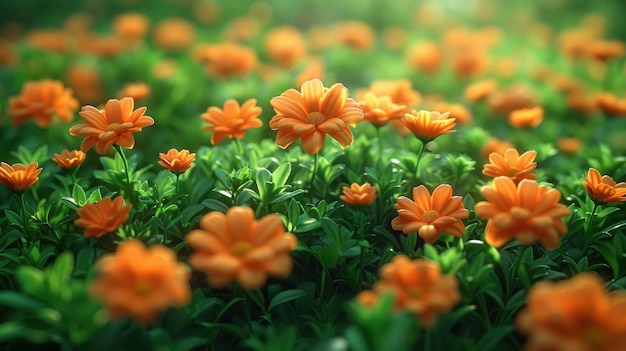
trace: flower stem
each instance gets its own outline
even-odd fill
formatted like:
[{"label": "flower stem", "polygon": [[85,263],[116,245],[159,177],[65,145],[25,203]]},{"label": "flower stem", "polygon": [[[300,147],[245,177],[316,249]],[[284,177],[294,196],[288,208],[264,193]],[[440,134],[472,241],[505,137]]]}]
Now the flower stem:
[{"label": "flower stem", "polygon": [[28,216],[26,211],[25,198],[24,200],[25,191],[20,191],[19,193],[20,201],[21,213],[23,230],[24,230],[23,234],[24,234],[23,238],[25,239],[24,247],[26,247],[26,242],[28,242],[30,238],[29,237],[29,225]]},{"label": "flower stem", "polygon": [[315,178],[317,171],[319,160],[319,152],[317,153],[315,153],[314,158],[313,170],[312,171],[311,178],[309,186],[309,190],[311,194],[311,201],[313,204],[313,198],[314,200],[312,188],[313,189],[314,188],[314,184]]},{"label": "flower stem", "polygon": [[425,147],[425,143],[420,139],[417,140],[419,140],[419,144],[420,146],[418,150],[417,157],[416,165],[415,170],[415,176],[417,182],[420,178],[420,167],[419,169],[421,159]]},{"label": "flower stem", "polygon": [[583,241],[582,250],[584,254],[587,250],[588,246],[590,237],[592,234],[592,227],[597,209],[598,207],[598,203],[594,201],[594,205],[586,223],[587,224],[585,227]]},{"label": "flower stem", "polygon": [[126,194],[130,197],[130,201],[135,207],[135,199],[134,188],[131,181],[128,161],[121,147],[115,144],[115,148],[122,160],[128,188],[128,194]]}]

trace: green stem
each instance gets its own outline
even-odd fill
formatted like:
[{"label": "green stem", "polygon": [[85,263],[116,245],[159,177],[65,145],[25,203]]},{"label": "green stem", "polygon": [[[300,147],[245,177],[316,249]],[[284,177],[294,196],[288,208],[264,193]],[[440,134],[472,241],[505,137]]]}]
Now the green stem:
[{"label": "green stem", "polygon": [[[360,245],[359,264],[358,284],[357,286],[359,291],[363,289],[364,266],[363,262],[364,258],[364,247]],[[363,242],[365,236],[365,232],[363,218],[363,214],[359,212],[358,221],[358,226],[357,230],[359,242]]]},{"label": "green stem", "polygon": [[[28,242],[30,238],[29,237],[29,229],[28,231],[29,225],[28,216],[26,211],[25,198],[24,200],[25,191],[20,191],[19,194],[21,210],[22,224],[24,232],[23,232],[25,241]],[[26,245],[23,246],[26,247]]]},{"label": "green stem", "polygon": [[243,148],[239,139],[234,138],[233,141],[234,146],[236,155],[241,161],[243,166],[244,152],[245,151]]},{"label": "green stem", "polygon": [[412,233],[414,234],[410,234],[406,235],[405,249],[406,253],[409,257],[413,257],[415,253],[415,248],[417,244],[417,240],[418,234],[416,233]]},{"label": "green stem", "polygon": [[311,194],[311,202],[314,203],[313,191],[315,178],[317,172],[319,157],[319,152],[314,154],[314,160],[313,169],[312,171],[311,178],[309,186],[309,190]]},{"label": "green stem", "polygon": [[128,188],[128,194],[126,194],[130,197],[130,201],[135,207],[135,199],[134,188],[131,181],[128,161],[121,147],[115,144],[115,148],[122,160],[126,177],[127,184]]},{"label": "green stem", "polygon": [[419,168],[422,155],[425,148],[425,143],[420,139],[418,139],[420,144],[420,146],[418,150],[417,157],[415,172],[415,175],[416,181],[419,181],[420,177],[420,168]]},{"label": "green stem", "polygon": [[598,206],[598,203],[594,201],[594,205],[592,211],[589,216],[588,220],[585,227],[583,241],[582,250],[584,254],[587,250],[588,246],[590,237],[592,234],[592,226],[595,218],[595,214],[597,210]]},{"label": "green stem", "polygon": [[382,161],[383,149],[382,138],[381,131],[381,127],[379,126],[375,126],[377,134],[377,141],[379,149],[378,152],[376,165],[380,165],[381,161]]}]

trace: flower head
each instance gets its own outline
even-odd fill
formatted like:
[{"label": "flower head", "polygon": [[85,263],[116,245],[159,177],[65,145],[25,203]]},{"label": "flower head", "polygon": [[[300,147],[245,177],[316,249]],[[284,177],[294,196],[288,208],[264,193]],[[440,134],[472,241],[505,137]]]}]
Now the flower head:
[{"label": "flower head", "polygon": [[513,144],[505,140],[501,140],[497,138],[493,137],[488,140],[483,146],[481,151],[481,155],[486,158],[493,152],[504,154],[508,148],[514,148]]},{"label": "flower head", "polygon": [[199,47],[196,51],[196,58],[200,61],[206,64],[206,70],[209,75],[216,75],[224,79],[228,79],[234,76],[244,76],[251,72],[257,65],[257,57],[256,53],[252,48],[239,44],[228,42]]},{"label": "flower head", "polygon": [[1,161],[0,166],[0,183],[12,191],[20,192],[26,190],[36,183],[40,179],[38,177],[42,170],[41,168],[37,168],[38,164],[37,162],[26,165],[19,163],[11,165]]},{"label": "flower head", "polygon": [[536,167],[536,162],[533,162],[536,156],[537,152],[533,150],[527,151],[520,156],[518,152],[515,148],[509,148],[502,154],[495,152],[491,153],[489,156],[490,163],[484,165],[482,173],[487,176],[494,178],[500,176],[505,176],[511,178],[515,183],[519,183],[522,179],[536,179],[536,175],[531,173]]},{"label": "flower head", "polygon": [[242,139],[250,128],[258,128],[262,126],[262,121],[257,117],[261,114],[262,109],[256,105],[257,99],[248,99],[241,107],[236,100],[230,99],[224,103],[223,109],[213,106],[208,108],[206,112],[201,115],[202,120],[210,124],[210,125],[201,129],[207,131],[212,131],[211,142],[213,145],[218,144],[226,138]]},{"label": "flower head", "polygon": [[382,126],[388,123],[390,120],[402,118],[403,117],[406,106],[402,105],[398,105],[392,102],[390,96],[378,96],[371,92],[366,92],[363,100],[359,102],[359,107],[364,111],[364,120],[378,126]]},{"label": "flower head", "polygon": [[159,159],[158,164],[164,167],[165,169],[174,173],[183,173],[187,171],[191,166],[195,159],[196,153],[191,153],[185,149],[179,151],[175,149],[169,149],[167,154],[161,153],[159,155],[160,161]]},{"label": "flower head", "polygon": [[297,244],[297,239],[293,234],[285,232],[284,226],[279,216],[274,214],[270,214],[258,220],[254,220],[254,211],[247,207],[233,207],[225,214],[217,211],[211,212],[201,218],[200,228],[189,233],[185,238],[187,242],[194,251],[189,260],[189,264],[195,269],[206,272],[210,285],[217,288],[225,286],[234,280],[247,289],[257,288],[264,285],[268,276],[284,277],[292,271],[292,262],[290,254]]},{"label": "flower head", "polygon": [[127,97],[120,100],[114,99],[110,99],[106,104],[104,110],[99,110],[92,106],[84,106],[79,113],[80,117],[85,123],[71,127],[69,131],[72,136],[82,136],[86,137],[81,144],[81,151],[86,152],[95,145],[97,153],[104,154],[115,144],[128,149],[133,149],[135,142],[133,134],[155,123],[152,118],[144,115],[147,107],[141,107],[134,111],[134,102],[132,98]]},{"label": "flower head", "polygon": [[322,147],[327,134],[339,142],[342,147],[347,147],[353,143],[353,135],[348,126],[353,126],[364,118],[363,112],[355,101],[348,97],[348,88],[338,83],[326,89],[320,79],[314,79],[304,83],[300,92],[294,89],[289,89],[277,97],[273,98],[270,102],[276,113],[269,122],[271,129],[278,130],[276,142],[281,148],[285,148],[301,137],[303,150],[311,155],[317,153]]},{"label": "flower head", "polygon": [[583,144],[581,140],[577,138],[573,137],[562,137],[557,140],[556,144],[560,152],[566,154],[574,154],[578,152],[583,146]]},{"label": "flower head", "polygon": [[306,53],[306,43],[300,31],[294,27],[290,26],[285,26],[276,28],[270,31],[265,38],[264,47],[268,56],[272,61],[285,68],[289,68],[298,63],[303,58]]},{"label": "flower head", "polygon": [[485,240],[488,244],[497,248],[514,239],[525,245],[530,245],[538,240],[545,249],[552,249],[558,247],[560,240],[560,236],[567,232],[567,228],[561,218],[567,216],[571,213],[566,206],[559,203],[562,194],[557,190],[546,186],[540,185],[534,180],[524,179],[517,185],[508,177],[501,176],[494,179],[492,186],[486,186],[482,187],[482,193],[487,201],[481,201],[475,205],[475,213],[479,217],[488,219],[485,231]]},{"label": "flower head", "polygon": [[143,38],[147,34],[150,24],[149,19],[144,14],[128,12],[116,16],[113,20],[113,28],[116,35],[128,41],[134,41]]},{"label": "flower head", "polygon": [[442,232],[447,233],[456,237],[462,237],[465,232],[465,226],[461,220],[469,217],[469,211],[464,208],[461,196],[452,196],[452,187],[447,184],[442,184],[433,191],[432,196],[424,185],[413,188],[413,200],[403,196],[398,197],[395,207],[399,215],[392,220],[391,225],[394,230],[400,230],[405,234],[411,234],[416,232],[428,243],[433,244]]},{"label": "flower head", "polygon": [[543,118],[543,108],[539,107],[534,107],[532,108],[525,108],[514,110],[510,112],[508,120],[510,125],[517,128],[533,128],[538,126],[542,122]]},{"label": "flower head", "polygon": [[421,42],[411,47],[408,51],[406,56],[406,60],[411,67],[417,70],[422,71],[428,74],[433,74],[438,71],[443,61],[443,51],[438,45],[430,41],[424,41],[426,42]]},{"label": "flower head", "polygon": [[376,198],[376,188],[367,183],[360,185],[356,183],[352,183],[350,187],[342,187],[343,195],[340,195],[340,198],[345,202],[352,205],[370,205]]},{"label": "flower head", "polygon": [[172,17],[163,20],[157,24],[153,32],[153,36],[156,46],[166,51],[175,52],[181,52],[188,48],[194,42],[196,35],[196,30],[192,23],[185,19],[177,17]]},{"label": "flower head", "polygon": [[584,184],[585,189],[591,198],[597,201],[608,203],[611,202],[619,202],[626,201],[626,183],[624,182],[616,183],[613,178],[607,175],[601,175],[600,172],[593,168],[589,168]]},{"label": "flower head", "polygon": [[430,141],[442,135],[454,132],[456,131],[451,128],[454,128],[456,124],[456,120],[449,117],[450,113],[449,112],[443,113],[432,111],[420,110],[419,112],[415,111],[406,114],[402,120],[415,136],[424,142]]},{"label": "flower head", "polygon": [[136,101],[142,100],[148,97],[151,93],[151,89],[149,85],[145,83],[138,82],[136,83],[129,83],[124,85],[122,89],[118,92],[118,96],[120,96],[120,98],[129,97]]},{"label": "flower head", "polygon": [[190,272],[185,264],[177,262],[176,255],[171,249],[161,245],[155,245],[147,247],[140,241],[133,239],[121,242],[115,253],[107,254],[101,258],[97,265],[97,276],[90,286],[91,294],[97,299],[103,302],[109,315],[114,318],[128,316],[141,323],[148,324],[154,321],[160,312],[172,306],[184,306],[189,302],[191,294],[189,284]]},{"label": "flower head", "polygon": [[55,153],[51,159],[61,168],[74,168],[80,166],[84,162],[86,155],[85,153],[79,150],[74,150],[70,151],[64,150],[59,154]]},{"label": "flower head", "polygon": [[70,89],[65,88],[61,82],[47,79],[39,81],[27,82],[22,88],[20,95],[9,98],[9,105],[7,113],[12,119],[13,125],[17,126],[22,124],[31,119],[41,128],[49,127],[52,123],[54,117],[57,116],[65,122],[71,122],[74,118],[73,113],[78,107],[78,101],[74,98]]},{"label": "flower head", "polygon": [[122,196],[119,196],[114,199],[107,197],[101,199],[94,204],[87,204],[76,211],[79,217],[73,222],[77,226],[85,229],[85,237],[88,238],[96,237],[97,238],[110,233],[116,232],[121,225],[127,221],[131,207],[131,205],[124,205]]}]

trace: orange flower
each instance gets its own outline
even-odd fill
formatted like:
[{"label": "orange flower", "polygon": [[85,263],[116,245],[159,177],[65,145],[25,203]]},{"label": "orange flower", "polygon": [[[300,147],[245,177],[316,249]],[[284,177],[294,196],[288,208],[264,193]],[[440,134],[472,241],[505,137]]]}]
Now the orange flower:
[{"label": "orange flower", "polygon": [[374,31],[367,23],[358,21],[345,21],[337,24],[334,29],[334,36],[337,38],[338,42],[355,49],[363,51],[369,51],[374,45],[376,35]]},{"label": "orange flower", "polygon": [[445,134],[451,133],[457,131],[452,129],[456,124],[456,120],[449,117],[450,113],[448,112],[442,113],[435,111],[420,110],[419,112],[415,111],[406,114],[402,120],[406,126],[410,129],[413,134],[425,143]]},{"label": "orange flower", "polygon": [[360,185],[356,183],[352,183],[350,187],[342,187],[343,195],[340,195],[340,198],[345,202],[352,205],[370,205],[376,198],[376,188],[367,183]]},{"label": "orange flower", "polygon": [[359,107],[364,111],[364,120],[378,126],[383,126],[393,119],[398,119],[402,117],[406,108],[404,105],[398,105],[392,102],[390,96],[378,96],[371,92],[366,92],[363,100],[359,102]]},{"label": "orange flower", "polygon": [[122,197],[118,196],[113,200],[108,197],[103,198],[94,204],[87,203],[84,207],[76,210],[79,218],[74,221],[75,225],[85,229],[85,238],[98,238],[110,233],[116,232],[121,225],[127,221],[131,207],[130,204],[124,206]]},{"label": "orange flower", "polygon": [[277,97],[272,98],[270,102],[276,113],[270,121],[269,126],[274,130],[278,130],[276,142],[281,148],[286,148],[298,138],[302,138],[302,146],[305,152],[312,154],[319,152],[323,145],[327,133],[339,142],[342,147],[347,147],[353,143],[353,134],[348,127],[353,126],[364,118],[363,112],[355,101],[348,97],[348,88],[338,83],[326,89],[320,79],[314,79],[304,83],[301,88],[301,92],[294,89],[289,89]]},{"label": "orange flower", "polygon": [[144,15],[140,13],[135,13],[130,12],[117,15],[113,20],[113,28],[117,36],[118,36],[128,41],[135,41],[144,38],[148,31],[150,23],[148,18]]},{"label": "orange flower", "polygon": [[120,100],[114,99],[110,99],[106,104],[104,110],[99,110],[92,106],[84,106],[79,113],[80,116],[86,124],[82,124],[71,127],[69,131],[72,136],[82,136],[86,137],[81,144],[81,151],[86,152],[95,145],[97,153],[104,154],[115,144],[128,149],[134,148],[135,141],[132,133],[139,132],[145,127],[152,125],[154,121],[150,116],[144,116],[147,107],[141,107],[134,111],[134,103],[133,99],[127,97]]},{"label": "orange flower", "polygon": [[73,90],[79,100],[83,103],[92,103],[90,104],[100,103],[104,98],[104,90],[101,73],[94,67],[82,65],[75,65],[69,67],[67,72],[66,72],[68,84]]},{"label": "orange flower", "polygon": [[482,173],[487,176],[494,178],[500,176],[507,176],[517,184],[524,179],[536,180],[536,175],[531,173],[536,167],[536,162],[533,162],[538,152],[531,150],[526,152],[520,156],[518,152],[515,148],[509,148],[502,154],[495,152],[490,154],[489,159],[490,163],[484,165]]},{"label": "orange flower", "polygon": [[595,274],[585,272],[558,283],[548,282],[540,282],[531,287],[526,297],[526,307],[519,312],[515,320],[517,330],[529,337],[523,350],[534,351],[546,350],[563,351],[575,350],[588,351],[616,351],[623,350],[626,343],[626,293],[620,292],[606,293],[602,279]]},{"label": "orange flower", "polygon": [[121,98],[128,97],[132,98],[136,102],[142,100],[148,97],[151,93],[151,89],[149,85],[145,83],[129,83],[124,85],[124,86],[117,95]]},{"label": "orange flower", "polygon": [[472,115],[471,111],[461,104],[455,103],[438,102],[433,106],[432,110],[441,112],[446,111],[450,113],[450,118],[454,118],[459,124],[469,124],[472,120]]},{"label": "orange flower", "polygon": [[441,65],[443,58],[443,54],[441,48],[433,42],[428,41],[422,42],[411,47],[407,53],[406,58],[410,66],[418,70],[424,71],[425,73],[432,74],[436,73]]},{"label": "orange flower", "polygon": [[623,42],[617,40],[609,41],[600,40],[596,40],[588,44],[587,48],[587,55],[592,58],[601,61],[606,61],[619,58],[623,56],[626,51],[626,47]]},{"label": "orange flower", "polygon": [[173,149],[168,150],[167,154],[159,153],[159,159],[158,164],[164,167],[165,169],[174,173],[183,173],[187,171],[191,166],[195,159],[196,154],[192,153],[190,154],[188,150],[184,149],[180,151]]},{"label": "orange flower", "polygon": [[[390,96],[392,103],[405,106],[405,113],[411,112],[413,107],[418,105],[422,98],[419,92],[413,90],[411,81],[407,79],[402,79],[398,80],[377,80],[371,83],[369,89],[358,95],[362,95],[368,92],[372,92],[377,96]],[[401,135],[405,136],[411,133],[402,120],[402,118],[398,119],[393,119],[389,122]],[[363,97],[359,97],[359,100],[363,100]]]},{"label": "orange flower", "polygon": [[471,102],[475,102],[480,101],[485,99],[495,91],[497,87],[498,83],[495,79],[486,79],[471,84],[466,87],[463,94],[465,100]]},{"label": "orange flower", "polygon": [[21,163],[10,165],[4,162],[0,162],[0,183],[12,191],[21,192],[26,190],[35,184],[40,179],[38,177],[42,170],[41,168],[37,168],[39,163],[35,162],[25,166]]},{"label": "orange flower", "polygon": [[306,52],[306,44],[304,39],[300,32],[295,27],[289,26],[282,27],[275,28],[267,34],[264,45],[265,51],[270,59],[282,67],[287,68],[291,67],[303,58]]},{"label": "orange flower", "polygon": [[223,109],[216,107],[209,107],[206,112],[201,115],[202,120],[210,124],[210,125],[201,129],[205,131],[212,131],[211,142],[214,145],[218,144],[226,138],[242,139],[250,128],[258,128],[262,126],[262,121],[257,118],[261,113],[262,109],[256,105],[256,99],[248,99],[241,107],[236,100],[230,99],[224,103]]},{"label": "orange flower", "polygon": [[403,196],[399,197],[394,207],[398,212],[398,216],[392,220],[391,225],[394,230],[400,230],[405,234],[411,234],[417,232],[426,242],[430,244],[434,243],[442,232],[447,233],[456,237],[462,237],[465,233],[465,226],[461,220],[469,217],[469,211],[465,209],[460,196],[452,196],[452,187],[447,184],[442,184],[437,187],[431,195],[426,187],[422,185],[413,188],[413,200]]},{"label": "orange flower", "polygon": [[619,202],[626,201],[626,183],[622,182],[616,183],[613,178],[607,175],[601,175],[600,172],[593,168],[590,168],[586,177],[585,178],[584,186],[589,196],[595,200],[607,203],[612,202]]},{"label": "orange flower", "polygon": [[156,46],[166,51],[179,52],[183,51],[189,47],[195,41],[196,31],[193,25],[188,21],[182,18],[174,18],[169,18],[162,21],[157,24],[154,30],[153,36]]},{"label": "orange flower", "polygon": [[195,251],[189,259],[189,263],[193,268],[206,272],[210,285],[217,288],[223,287],[236,279],[239,284],[247,289],[257,288],[264,285],[268,276],[286,277],[292,270],[292,261],[290,254],[297,244],[297,239],[293,234],[285,232],[283,222],[277,214],[270,214],[257,221],[254,218],[254,212],[251,208],[238,206],[230,208],[226,214],[217,211],[211,212],[202,217],[200,224],[201,229],[194,230],[186,235],[185,239]]},{"label": "orange flower", "polygon": [[475,212],[478,217],[489,219],[485,230],[485,240],[488,244],[497,248],[514,239],[525,245],[532,245],[537,239],[545,249],[553,249],[559,246],[560,236],[567,232],[567,228],[560,217],[569,216],[570,212],[565,205],[558,203],[562,194],[556,189],[541,185],[533,180],[525,179],[516,185],[509,177],[495,177],[492,186],[483,186],[482,193],[486,200],[475,204]]},{"label": "orange flower", "polygon": [[616,116],[622,116],[626,115],[626,99],[618,99],[613,93],[607,92],[603,92],[596,95],[596,102],[597,106],[605,115],[613,117]]},{"label": "orange flower", "polygon": [[141,241],[133,239],[121,242],[114,254],[110,253],[103,256],[97,264],[97,276],[90,286],[90,292],[97,299],[103,302],[109,315],[114,318],[128,316],[141,323],[148,324],[154,321],[160,312],[172,306],[184,306],[190,302],[191,290],[189,286],[190,272],[186,265],[177,261],[176,255],[170,248],[160,245],[154,245],[147,248]]},{"label": "orange flower", "polygon": [[306,60],[306,64],[303,69],[298,75],[295,80],[295,86],[301,86],[305,82],[317,78],[321,80],[325,74],[325,70],[323,60],[319,57],[310,57]]},{"label": "orange flower", "polygon": [[487,68],[487,57],[486,53],[479,49],[468,49],[466,50],[459,50],[453,58],[453,68],[458,77],[462,78],[466,78],[478,76]]},{"label": "orange flower", "polygon": [[543,118],[543,108],[539,107],[535,107],[533,108],[525,108],[514,110],[510,112],[508,120],[510,125],[517,128],[533,128],[538,126],[542,122]]},{"label": "orange flower", "polygon": [[84,162],[86,155],[85,153],[79,150],[74,150],[70,151],[64,150],[59,154],[55,153],[51,159],[61,168],[72,168],[80,166]]},{"label": "orange flower", "polygon": [[216,75],[224,79],[227,79],[233,76],[244,76],[251,72],[257,64],[257,56],[254,50],[248,47],[241,45],[229,42],[205,46],[197,49],[195,54],[197,59],[207,64],[206,69],[208,74],[212,75]]},{"label": "orange flower", "polygon": [[47,79],[39,81],[28,82],[23,86],[20,95],[9,98],[9,107],[7,113],[12,119],[14,127],[20,125],[31,119],[41,128],[49,127],[52,123],[53,117],[57,116],[65,122],[71,122],[73,119],[73,113],[78,107],[78,102],[72,95],[72,90],[65,88],[61,82]]},{"label": "orange flower", "polygon": [[381,267],[379,273],[381,280],[373,285],[373,291],[363,291],[357,296],[357,300],[367,306],[374,304],[379,296],[386,293],[392,293],[394,297],[394,309],[408,311],[415,315],[422,327],[429,328],[434,325],[437,315],[451,310],[460,300],[457,279],[451,275],[443,275],[440,267],[437,263],[424,259],[410,260],[406,255],[397,255],[388,263]]},{"label": "orange flower", "polygon": [[577,138],[573,137],[563,137],[558,139],[556,143],[558,148],[562,153],[567,154],[575,154],[581,149],[583,145],[581,140]]},{"label": "orange flower", "polygon": [[498,139],[499,138],[491,137],[483,147],[481,151],[481,155],[486,158],[492,153],[496,152],[503,155],[508,148],[514,148],[514,145],[507,141]]},{"label": "orange flower", "polygon": [[509,114],[511,111],[519,109],[530,108],[536,105],[534,93],[530,88],[521,85],[519,86],[513,86],[505,90],[492,93],[489,97],[488,102],[490,109],[493,114]]},{"label": "orange flower", "polygon": [[384,29],[382,33],[382,40],[383,44],[387,50],[394,52],[399,51],[403,49],[407,41],[408,36],[406,30],[400,26],[391,26]]}]

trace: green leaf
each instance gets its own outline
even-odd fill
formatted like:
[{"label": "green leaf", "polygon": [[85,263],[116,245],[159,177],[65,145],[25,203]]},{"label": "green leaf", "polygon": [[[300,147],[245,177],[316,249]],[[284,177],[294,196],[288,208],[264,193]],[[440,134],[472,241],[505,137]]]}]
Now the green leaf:
[{"label": "green leaf", "polygon": [[274,183],[276,188],[284,187],[286,183],[291,172],[291,163],[287,162],[286,162],[277,167],[275,171],[272,173],[271,178],[272,183]]},{"label": "green leaf", "polygon": [[337,248],[333,247],[324,246],[322,247],[318,247],[314,248],[314,252],[317,254],[317,257],[321,264],[323,268],[327,270],[335,267],[338,261],[339,257],[339,252]]},{"label": "green leaf", "polygon": [[81,186],[78,184],[74,184],[72,191],[72,197],[78,205],[79,206],[81,207],[85,205],[87,201],[87,198],[85,193]]},{"label": "green leaf", "polygon": [[21,266],[16,269],[16,277],[23,291],[30,296],[39,297],[45,294],[45,277],[44,272],[33,267],[29,266]]},{"label": "green leaf", "polygon": [[278,306],[286,303],[290,301],[298,299],[307,295],[307,294],[304,290],[296,289],[289,289],[291,290],[286,290],[279,293],[275,296],[271,300],[267,310],[269,313],[273,309]]},{"label": "green leaf", "polygon": [[37,310],[45,307],[45,305],[41,302],[18,292],[12,291],[2,291],[0,294],[0,305],[6,306],[14,309],[23,310]]},{"label": "green leaf", "polygon": [[215,199],[207,199],[201,202],[201,204],[205,207],[211,210],[220,211],[218,212],[226,213],[229,209],[230,208],[221,202]]},{"label": "green leaf", "polygon": [[[515,330],[515,327],[511,325],[501,325],[492,328],[487,331],[481,338],[475,346],[474,344],[475,349],[483,351],[494,350],[500,340],[510,334]],[[496,348],[499,350],[500,348]]]}]

